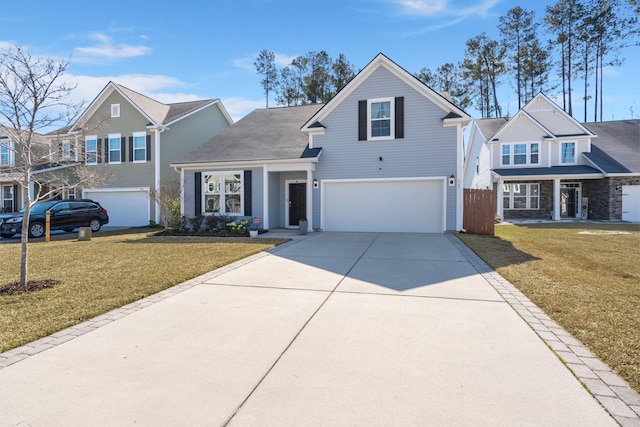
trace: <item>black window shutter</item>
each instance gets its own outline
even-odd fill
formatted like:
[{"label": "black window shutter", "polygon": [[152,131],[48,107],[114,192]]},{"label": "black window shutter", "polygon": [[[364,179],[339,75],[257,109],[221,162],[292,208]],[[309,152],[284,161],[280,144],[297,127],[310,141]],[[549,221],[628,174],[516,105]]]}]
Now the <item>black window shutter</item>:
[{"label": "black window shutter", "polygon": [[104,161],[105,163],[109,163],[109,138],[105,138],[104,141]]},{"label": "black window shutter", "polygon": [[404,138],[404,97],[395,97],[395,138],[397,139]]},{"label": "black window shutter", "polygon": [[361,141],[367,140],[367,100],[359,100],[358,103],[358,140]]},{"label": "black window shutter", "polygon": [[102,139],[98,138],[97,141],[96,147],[97,147],[96,159],[97,163],[101,163],[102,161]]},{"label": "black window shutter", "polygon": [[252,170],[244,170],[244,179],[243,183],[244,187],[244,216],[252,216]]},{"label": "black window shutter", "polygon": [[129,161],[132,162],[134,161],[133,138],[133,136],[130,136],[129,139]]},{"label": "black window shutter", "polygon": [[14,212],[19,210],[17,206],[18,206],[18,185],[13,185],[13,204],[12,211],[14,211]]},{"label": "black window shutter", "polygon": [[151,159],[151,135],[146,135],[146,155],[147,159],[145,160],[150,161]]},{"label": "black window shutter", "polygon": [[195,209],[194,215],[202,215],[202,185],[203,187],[202,178],[202,172],[195,172],[194,177],[194,189],[195,205]]},{"label": "black window shutter", "polygon": [[121,161],[124,162],[126,161],[126,137],[121,137]]}]

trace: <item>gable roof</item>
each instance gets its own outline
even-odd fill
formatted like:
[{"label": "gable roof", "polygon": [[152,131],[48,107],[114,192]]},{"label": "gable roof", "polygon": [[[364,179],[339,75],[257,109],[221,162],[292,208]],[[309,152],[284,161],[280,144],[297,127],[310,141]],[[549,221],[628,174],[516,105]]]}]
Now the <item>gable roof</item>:
[{"label": "gable roof", "polygon": [[640,119],[629,120],[602,122],[585,123],[585,126],[598,136],[593,140],[591,146],[591,152],[583,154],[592,164],[606,174],[640,174]]},{"label": "gable roof", "polygon": [[149,126],[164,126],[177,121],[203,108],[213,105],[218,105],[223,115],[230,125],[233,121],[219,99],[206,99],[187,102],[173,103],[166,104],[139,93],[114,82],[110,81],[102,90],[85,110],[75,123],[67,132],[71,132],[82,126],[85,121],[94,114],[97,109],[114,91],[118,93],[126,100],[149,121]]},{"label": "gable roof", "polygon": [[300,130],[305,121],[323,107],[323,104],[313,104],[303,106],[260,109],[255,110],[228,128],[216,135],[200,146],[188,153],[181,159],[171,164],[178,165],[224,162],[243,162],[314,158],[319,156],[321,149],[317,148],[313,149],[308,148],[308,136]]},{"label": "gable roof", "polygon": [[475,119],[474,122],[476,126],[480,132],[485,141],[490,141],[493,137],[498,131],[509,119],[503,118],[487,118],[485,119]]},{"label": "gable roof", "polygon": [[443,110],[443,119],[454,122],[459,121],[471,122],[471,117],[465,112],[443,96],[426,85],[417,78],[383,54],[380,53],[371,61],[321,109],[302,126],[302,131],[308,131],[318,126],[315,123],[320,122],[326,117],[376,70],[381,67],[384,67],[396,76],[427,98]]}]

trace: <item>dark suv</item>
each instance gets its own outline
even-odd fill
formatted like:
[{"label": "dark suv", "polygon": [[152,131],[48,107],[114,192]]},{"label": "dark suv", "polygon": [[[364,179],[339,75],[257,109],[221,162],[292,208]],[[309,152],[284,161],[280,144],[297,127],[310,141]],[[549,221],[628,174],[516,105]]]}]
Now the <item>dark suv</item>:
[{"label": "dark suv", "polygon": [[[52,200],[37,203],[31,207],[29,222],[29,236],[35,238],[42,237],[45,233],[46,212],[50,210],[50,230],[62,230],[70,232],[79,227],[89,226],[93,232],[99,231],[101,227],[109,222],[107,211],[98,203],[91,200]],[[17,213],[0,216],[0,237],[11,237],[21,232],[24,209]]]}]

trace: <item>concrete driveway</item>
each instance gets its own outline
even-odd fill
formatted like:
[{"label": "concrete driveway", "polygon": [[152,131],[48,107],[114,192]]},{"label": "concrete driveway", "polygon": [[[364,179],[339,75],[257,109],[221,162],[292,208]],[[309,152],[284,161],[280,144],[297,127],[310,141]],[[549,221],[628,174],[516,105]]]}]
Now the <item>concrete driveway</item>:
[{"label": "concrete driveway", "polygon": [[608,426],[616,423],[527,324],[463,255],[452,236],[362,233],[318,233],[213,272],[154,297],[57,334],[39,344],[49,348],[41,352],[34,343],[34,354],[0,370],[0,425],[64,426],[77,425],[222,426],[290,426],[527,425]]}]

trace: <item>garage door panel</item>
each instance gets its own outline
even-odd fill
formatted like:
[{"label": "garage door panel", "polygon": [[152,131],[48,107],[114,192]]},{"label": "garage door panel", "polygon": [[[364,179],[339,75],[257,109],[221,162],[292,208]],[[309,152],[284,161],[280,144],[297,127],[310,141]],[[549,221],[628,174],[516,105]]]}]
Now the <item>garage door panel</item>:
[{"label": "garage door panel", "polygon": [[625,221],[636,222],[640,222],[640,186],[632,185],[627,186],[622,186],[622,220]]},{"label": "garage door panel", "polygon": [[405,232],[443,232],[443,183],[439,180],[394,180],[392,181],[364,181],[330,182],[325,183],[324,208],[324,221],[323,228],[328,231],[364,231]]},{"label": "garage door panel", "polygon": [[109,217],[109,226],[126,227],[135,227],[148,225],[150,217],[149,214],[149,201],[148,192],[143,190],[133,191],[126,191],[122,190],[116,191],[106,191],[84,190],[83,197],[92,199],[98,202],[107,210]]}]

